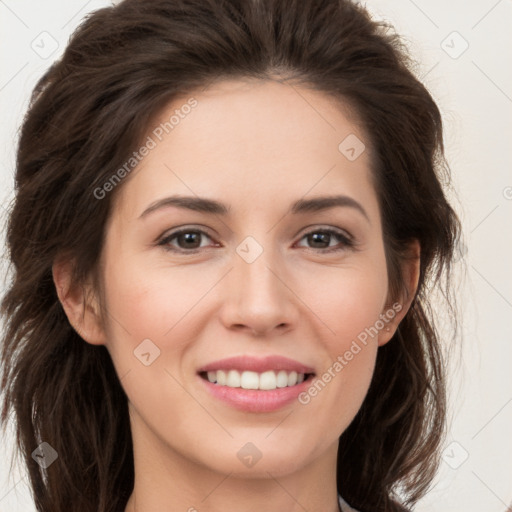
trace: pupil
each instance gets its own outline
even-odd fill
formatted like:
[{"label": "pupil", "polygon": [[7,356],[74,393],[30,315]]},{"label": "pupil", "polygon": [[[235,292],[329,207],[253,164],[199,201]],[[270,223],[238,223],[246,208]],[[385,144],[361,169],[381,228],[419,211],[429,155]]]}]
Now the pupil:
[{"label": "pupil", "polygon": [[316,233],[310,236],[313,238],[313,243],[326,243],[327,241],[326,239],[322,240],[322,238],[327,237],[330,235],[326,233]]},{"label": "pupil", "polygon": [[197,237],[198,234],[196,233],[186,233],[181,235],[190,246],[190,243],[188,242],[194,243],[194,241],[197,242],[197,240],[194,240],[194,237]]}]

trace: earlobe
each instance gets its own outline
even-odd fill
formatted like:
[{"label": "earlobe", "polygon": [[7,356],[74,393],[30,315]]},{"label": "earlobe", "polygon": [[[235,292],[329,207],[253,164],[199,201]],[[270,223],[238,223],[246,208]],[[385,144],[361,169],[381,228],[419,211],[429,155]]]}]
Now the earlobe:
[{"label": "earlobe", "polygon": [[52,273],[54,282],[59,300],[71,325],[83,340],[94,345],[101,345],[105,344],[105,336],[99,306],[96,300],[90,298],[93,294],[90,285],[85,286],[77,283],[73,283],[72,276],[72,262],[68,260],[55,261],[52,267]]},{"label": "earlobe", "polygon": [[383,313],[387,318],[392,317],[383,329],[379,332],[378,345],[383,346],[392,338],[401,322],[410,308],[418,287],[420,272],[420,245],[418,240],[414,240],[408,247],[407,253],[402,262],[402,274],[405,287],[399,300],[392,303],[390,298]]}]

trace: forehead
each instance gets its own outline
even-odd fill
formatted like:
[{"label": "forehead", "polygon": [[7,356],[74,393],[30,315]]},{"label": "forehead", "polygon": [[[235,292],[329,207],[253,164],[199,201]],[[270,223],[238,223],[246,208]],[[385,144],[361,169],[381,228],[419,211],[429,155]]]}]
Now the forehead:
[{"label": "forehead", "polygon": [[[236,206],[237,198],[243,198],[237,206],[246,208],[258,205],[286,203],[308,194],[332,192],[334,188],[339,192],[355,196],[361,201],[371,202],[375,200],[370,171],[370,148],[363,131],[349,107],[323,93],[295,85],[262,80],[224,80],[204,89],[176,98],[153,117],[147,135],[154,143],[152,148],[142,160],[119,192],[119,200],[126,213],[132,216],[141,211],[147,203],[171,193],[230,198],[227,202]],[[357,158],[353,158],[355,152],[346,152],[348,145],[355,148]]]}]

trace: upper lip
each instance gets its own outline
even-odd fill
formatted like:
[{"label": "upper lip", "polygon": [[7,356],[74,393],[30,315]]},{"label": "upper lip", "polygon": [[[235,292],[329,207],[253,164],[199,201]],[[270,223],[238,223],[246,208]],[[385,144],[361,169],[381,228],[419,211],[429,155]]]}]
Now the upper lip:
[{"label": "upper lip", "polygon": [[236,356],[212,362],[205,365],[198,369],[198,373],[211,371],[224,370],[253,371],[259,373],[271,370],[276,370],[295,371],[300,374],[314,373],[314,369],[299,362],[283,356],[277,355],[271,355],[263,357],[259,357],[245,355],[241,356]]}]

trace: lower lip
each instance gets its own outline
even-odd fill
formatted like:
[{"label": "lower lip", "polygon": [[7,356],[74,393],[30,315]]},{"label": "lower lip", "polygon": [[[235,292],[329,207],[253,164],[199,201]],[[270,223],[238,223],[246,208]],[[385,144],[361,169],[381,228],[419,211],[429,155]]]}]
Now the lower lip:
[{"label": "lower lip", "polygon": [[299,384],[290,387],[278,388],[274,390],[249,390],[241,388],[233,388],[212,383],[200,376],[198,377],[212,395],[231,406],[239,410],[247,412],[269,412],[276,411],[282,408],[296,400],[299,394],[303,392],[310,386],[312,378],[311,377]]}]

